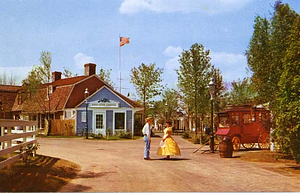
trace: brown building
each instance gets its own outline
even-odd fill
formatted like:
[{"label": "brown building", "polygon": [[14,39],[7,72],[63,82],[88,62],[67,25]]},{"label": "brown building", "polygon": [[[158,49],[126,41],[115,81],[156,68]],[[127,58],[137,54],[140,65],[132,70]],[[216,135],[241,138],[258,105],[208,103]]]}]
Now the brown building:
[{"label": "brown building", "polygon": [[19,86],[1,85],[0,86],[0,119],[13,119],[12,110],[14,103],[19,91],[22,88]]},{"label": "brown building", "polygon": [[[20,87],[8,86],[0,86],[0,99],[2,102],[4,118],[8,118],[30,120],[38,120],[39,124],[39,128],[44,128],[44,121],[49,115],[50,120],[61,119],[59,120],[73,119],[75,122],[75,132],[81,135],[87,123],[83,119],[86,115],[86,102],[89,107],[88,112],[88,129],[90,133],[100,133],[105,135],[108,131],[113,134],[120,130],[127,132],[134,132],[135,117],[142,117],[135,115],[140,114],[143,107],[134,101],[117,92],[109,85],[99,78],[96,74],[96,64],[89,63],[84,65],[84,75],[70,78],[61,78],[62,73],[56,71],[52,73],[52,82],[47,84],[42,85],[37,94],[33,95],[23,92]],[[88,96],[85,94],[88,90]],[[102,102],[105,97],[105,103]]]}]

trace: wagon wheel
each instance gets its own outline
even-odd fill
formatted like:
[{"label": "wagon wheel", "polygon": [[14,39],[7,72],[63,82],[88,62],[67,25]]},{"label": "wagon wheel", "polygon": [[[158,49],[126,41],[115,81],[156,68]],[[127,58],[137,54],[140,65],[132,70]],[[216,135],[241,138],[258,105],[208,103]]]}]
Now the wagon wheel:
[{"label": "wagon wheel", "polygon": [[270,139],[269,135],[265,134],[261,134],[258,139],[258,144],[259,148],[265,150],[270,148]]},{"label": "wagon wheel", "polygon": [[252,149],[255,144],[256,143],[243,143],[242,146],[246,149]]},{"label": "wagon wheel", "polygon": [[241,142],[239,137],[238,136],[234,136],[232,140],[233,146],[234,151],[239,151],[240,150]]}]

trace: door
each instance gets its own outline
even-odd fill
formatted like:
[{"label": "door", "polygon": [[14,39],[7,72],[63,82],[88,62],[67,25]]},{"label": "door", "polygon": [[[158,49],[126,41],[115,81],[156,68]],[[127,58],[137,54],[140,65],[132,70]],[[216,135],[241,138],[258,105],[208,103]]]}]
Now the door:
[{"label": "door", "polygon": [[95,130],[95,134],[99,134],[100,133],[105,136],[106,134],[105,119],[105,114],[103,113],[95,113],[94,118],[95,123],[94,121],[95,128],[94,126]]}]

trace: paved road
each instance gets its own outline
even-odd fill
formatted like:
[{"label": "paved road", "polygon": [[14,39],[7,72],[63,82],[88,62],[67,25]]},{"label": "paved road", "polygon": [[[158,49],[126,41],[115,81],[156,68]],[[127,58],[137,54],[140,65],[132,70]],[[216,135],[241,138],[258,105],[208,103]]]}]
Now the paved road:
[{"label": "paved road", "polygon": [[[153,160],[149,161],[143,160],[143,151],[144,143],[142,139],[125,141],[105,141],[89,140],[74,138],[68,139],[38,138],[40,145],[39,154],[65,159],[76,163],[81,166],[81,170],[76,178],[60,190],[63,191],[73,192],[77,191],[115,191],[113,192],[126,191],[150,192],[157,191],[177,191],[181,192],[196,191],[272,191],[280,192],[293,191],[300,191],[300,176],[283,172],[279,173],[274,170],[274,167],[287,167],[283,164],[254,163],[241,161],[237,158],[220,158],[219,154],[206,153],[202,154],[200,151],[194,154],[192,152],[200,146],[192,144],[182,139],[178,136],[173,137],[177,141],[183,155],[175,157],[171,160],[164,160],[156,154],[160,138],[152,138],[152,145],[150,154]],[[238,153],[234,153],[234,157],[238,156]]]}]

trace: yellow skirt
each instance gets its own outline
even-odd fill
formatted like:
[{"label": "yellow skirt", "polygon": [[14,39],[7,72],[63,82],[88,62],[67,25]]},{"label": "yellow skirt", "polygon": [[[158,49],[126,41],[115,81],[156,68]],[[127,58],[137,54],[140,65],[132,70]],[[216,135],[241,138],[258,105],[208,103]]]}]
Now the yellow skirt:
[{"label": "yellow skirt", "polygon": [[177,144],[172,137],[168,137],[165,141],[165,143],[163,144],[158,148],[157,155],[181,155],[180,150]]}]

